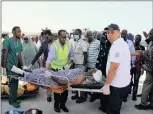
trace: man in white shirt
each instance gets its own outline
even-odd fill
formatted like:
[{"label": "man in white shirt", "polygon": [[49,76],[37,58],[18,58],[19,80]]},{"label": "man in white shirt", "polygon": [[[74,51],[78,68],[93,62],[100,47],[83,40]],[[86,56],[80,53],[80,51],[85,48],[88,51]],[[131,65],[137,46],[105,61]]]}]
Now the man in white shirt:
[{"label": "man in white shirt", "polygon": [[[74,39],[76,42],[74,50],[74,60],[75,68],[79,68],[85,71],[85,66],[87,62],[87,53],[88,47],[87,43],[82,37],[82,31],[80,29],[76,29],[74,35]],[[86,99],[84,100],[81,96],[79,99],[78,95],[78,91],[77,94],[74,96],[72,96],[72,100],[78,99],[76,101],[76,103],[81,103],[85,101],[86,101]]]},{"label": "man in white shirt", "polygon": [[41,45],[41,43],[37,35],[35,38],[35,42],[34,43],[36,46],[38,50],[39,50],[39,49]]},{"label": "man in white shirt", "polygon": [[130,84],[131,78],[130,74],[131,64],[131,56],[129,48],[126,42],[120,37],[121,33],[120,34],[120,29],[117,24],[112,24],[105,28],[106,31],[107,29],[107,36],[108,40],[112,43],[109,53],[107,63],[106,73],[107,75],[106,81],[104,87],[102,88],[104,96],[105,95],[109,95],[108,98],[108,102],[106,105],[106,113],[109,114],[120,114],[120,110],[122,105],[122,100],[128,93],[128,85]]}]

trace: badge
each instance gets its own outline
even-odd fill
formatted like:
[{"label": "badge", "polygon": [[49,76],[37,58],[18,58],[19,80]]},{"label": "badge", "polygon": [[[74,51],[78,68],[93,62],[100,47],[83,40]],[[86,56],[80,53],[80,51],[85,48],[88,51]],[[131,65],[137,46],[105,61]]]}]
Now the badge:
[{"label": "badge", "polygon": [[116,58],[120,57],[120,53],[118,52],[116,52],[115,55],[115,57],[118,57]]}]

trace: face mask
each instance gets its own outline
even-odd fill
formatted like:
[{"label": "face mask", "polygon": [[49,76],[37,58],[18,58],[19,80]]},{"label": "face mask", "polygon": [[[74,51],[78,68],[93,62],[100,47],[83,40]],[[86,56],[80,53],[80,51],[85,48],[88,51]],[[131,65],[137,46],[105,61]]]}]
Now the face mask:
[{"label": "face mask", "polygon": [[28,43],[28,40],[25,40],[25,43]]},{"label": "face mask", "polygon": [[79,40],[79,35],[74,35],[74,40],[77,41]]}]

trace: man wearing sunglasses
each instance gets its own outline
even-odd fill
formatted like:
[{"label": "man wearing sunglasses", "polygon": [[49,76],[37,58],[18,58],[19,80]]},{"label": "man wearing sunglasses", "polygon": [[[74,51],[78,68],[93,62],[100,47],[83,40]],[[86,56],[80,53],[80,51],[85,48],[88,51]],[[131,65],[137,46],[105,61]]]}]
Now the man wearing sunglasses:
[{"label": "man wearing sunglasses", "polygon": [[[66,35],[66,31],[64,30],[59,30],[58,34],[59,38],[59,39],[54,42],[51,46],[49,51],[48,56],[46,63],[46,68],[45,75],[46,77],[50,77],[51,75],[49,71],[48,70],[50,69],[56,71],[60,70],[61,69],[69,69],[71,65],[74,55],[73,48],[72,44],[69,39],[67,39]],[[54,105],[54,109],[56,112],[60,112],[60,108],[61,109],[65,112],[69,112],[69,111],[66,107],[65,105],[68,97],[68,91],[66,90],[62,93],[60,93],[54,92],[54,101],[55,99]]]},{"label": "man wearing sunglasses", "polygon": [[121,37],[120,29],[118,25],[114,24],[112,24],[107,27],[107,28],[104,29],[107,30],[107,37],[108,39],[111,43],[112,44],[109,52],[107,63],[106,74],[107,76],[105,84],[103,88],[102,89],[104,95],[108,96],[108,102],[106,105],[106,113],[109,114],[120,114],[120,110],[122,105],[122,100],[125,95],[128,94],[128,86],[130,83],[131,78],[130,74],[131,62],[131,57],[129,48],[127,44]]}]

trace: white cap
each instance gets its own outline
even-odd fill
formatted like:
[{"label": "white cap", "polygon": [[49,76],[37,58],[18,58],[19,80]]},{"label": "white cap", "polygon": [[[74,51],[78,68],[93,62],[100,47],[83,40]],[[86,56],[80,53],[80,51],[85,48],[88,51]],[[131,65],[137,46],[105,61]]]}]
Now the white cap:
[{"label": "white cap", "polygon": [[102,74],[101,70],[97,70],[93,75],[94,80],[98,82],[102,81]]},{"label": "white cap", "polygon": [[2,32],[2,34],[7,35],[9,33],[7,32]]}]

